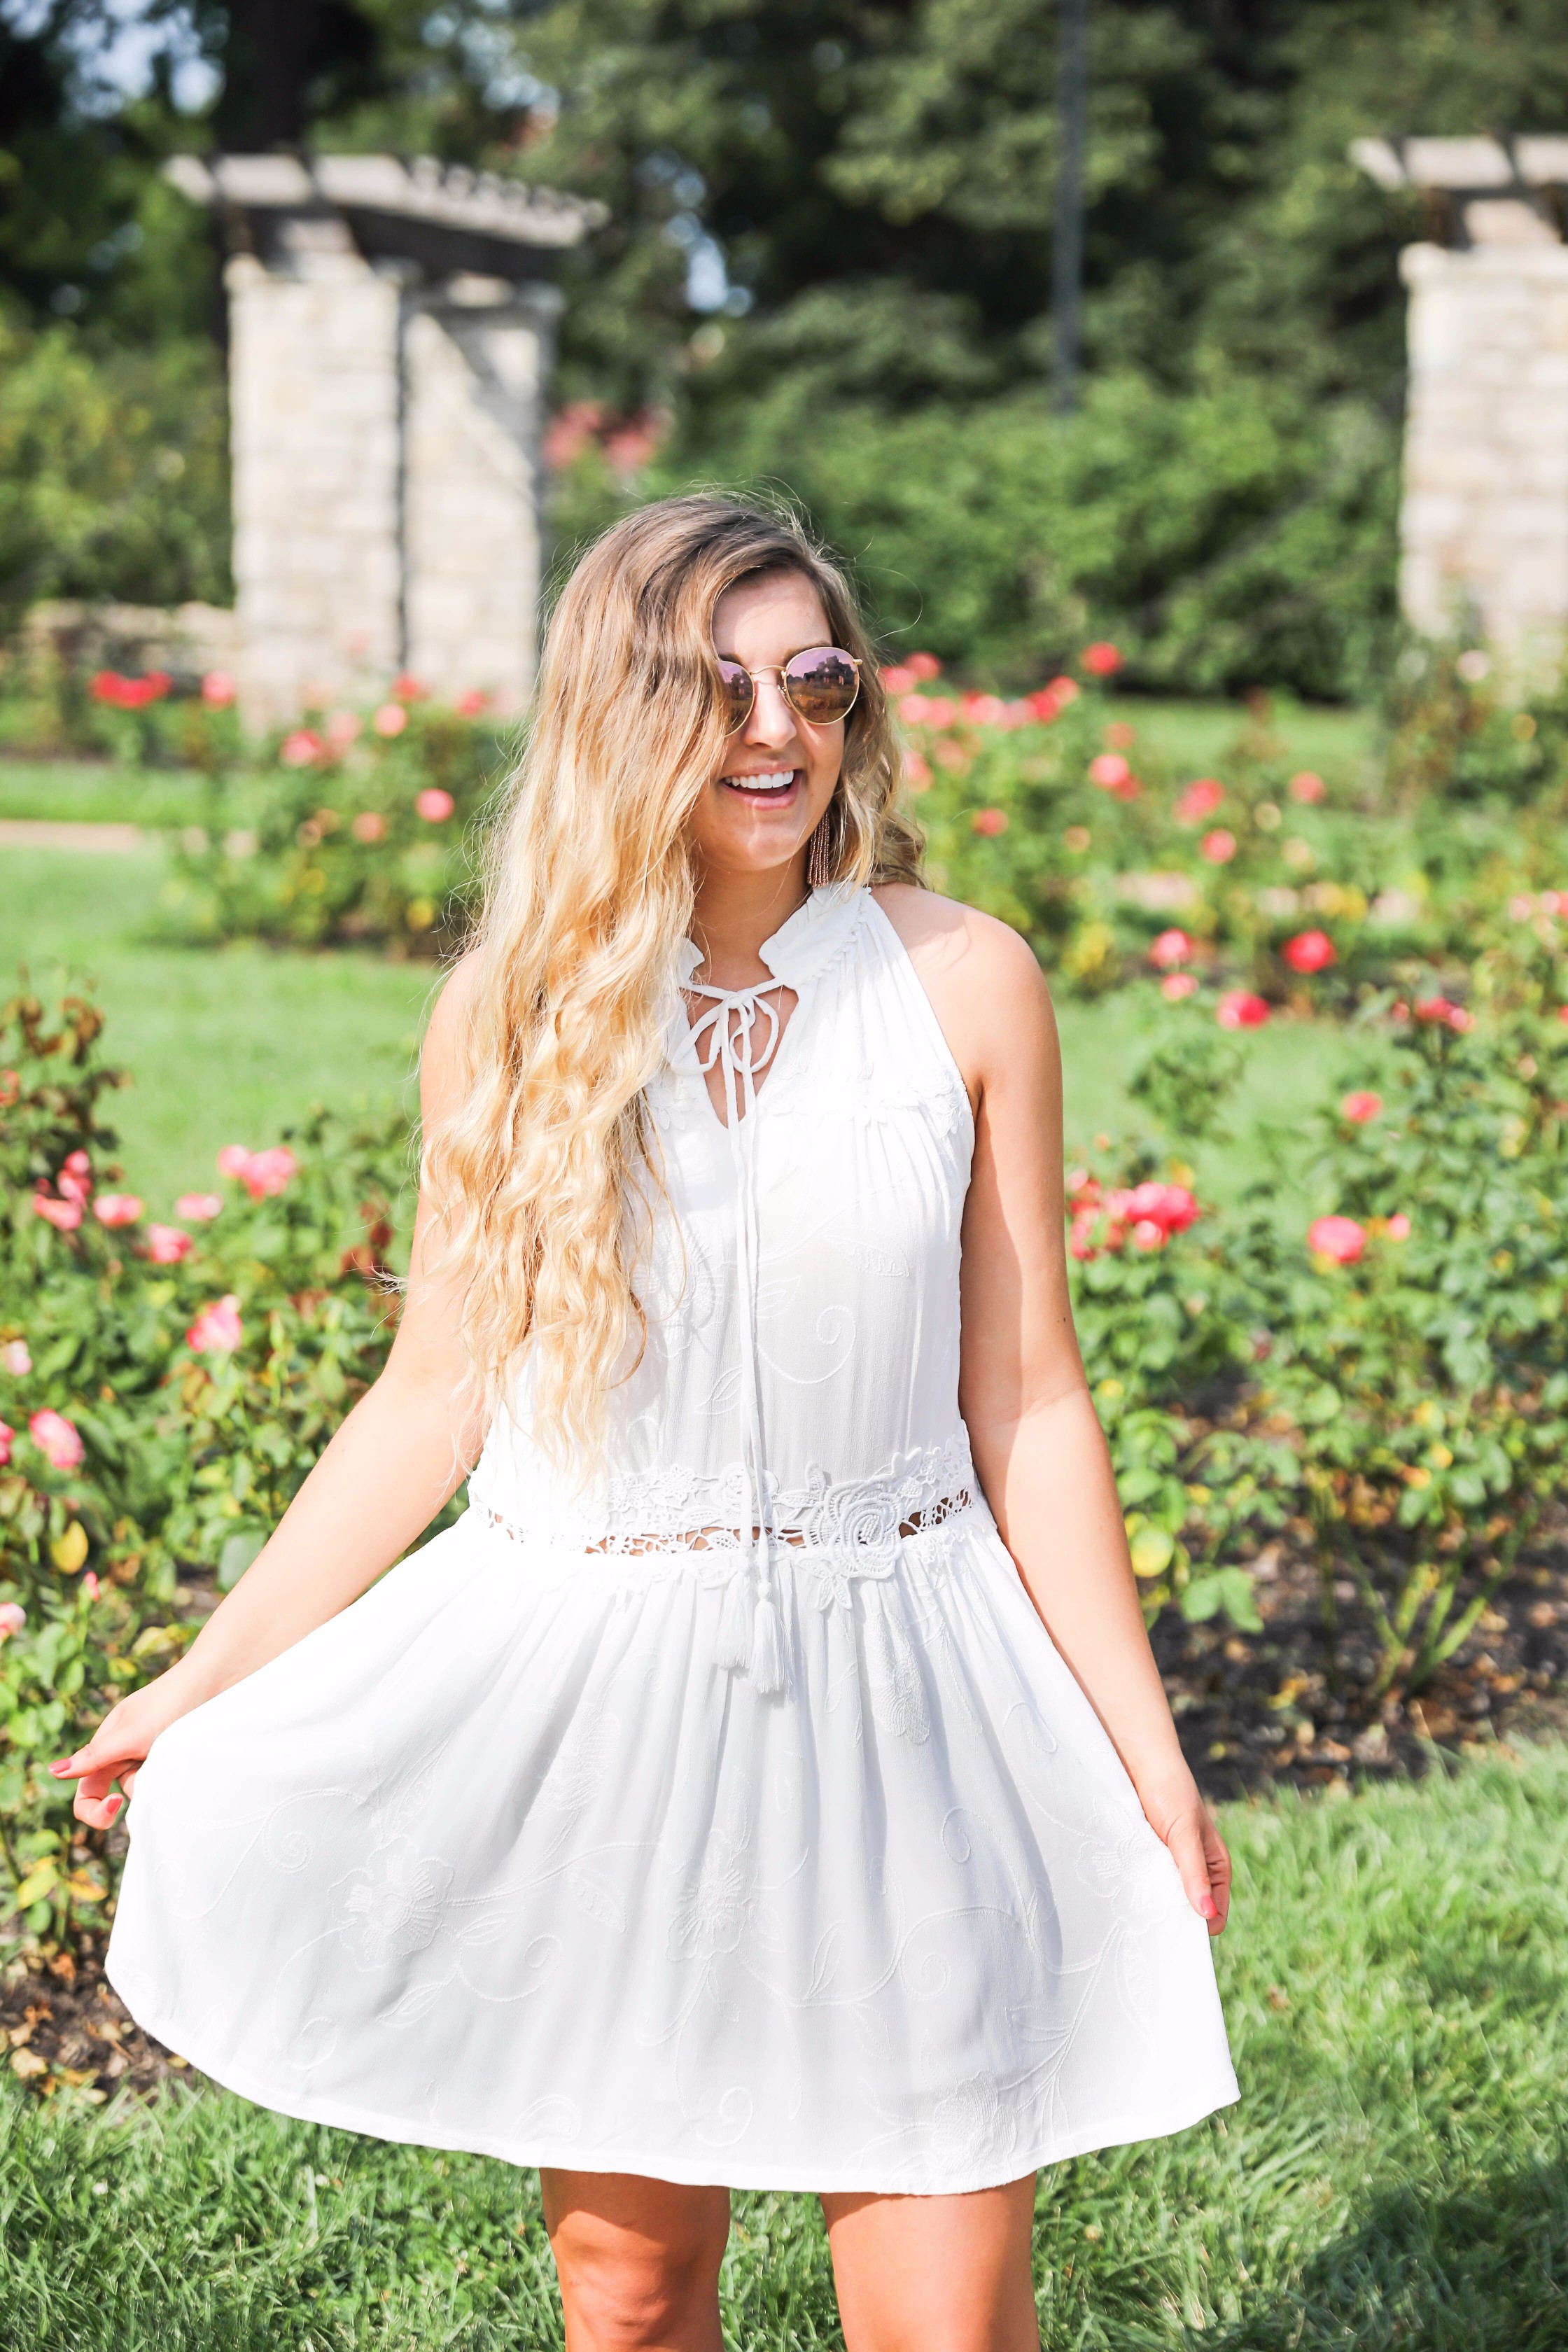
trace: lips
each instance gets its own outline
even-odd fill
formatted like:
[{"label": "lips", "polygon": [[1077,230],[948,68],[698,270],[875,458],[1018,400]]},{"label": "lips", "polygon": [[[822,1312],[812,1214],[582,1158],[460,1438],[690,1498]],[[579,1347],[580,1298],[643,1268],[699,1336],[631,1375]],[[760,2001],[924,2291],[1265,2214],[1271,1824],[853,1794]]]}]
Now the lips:
[{"label": "lips", "polygon": [[798,782],[800,772],[792,768],[727,775],[721,780],[726,788],[750,796],[763,797],[783,797]]}]

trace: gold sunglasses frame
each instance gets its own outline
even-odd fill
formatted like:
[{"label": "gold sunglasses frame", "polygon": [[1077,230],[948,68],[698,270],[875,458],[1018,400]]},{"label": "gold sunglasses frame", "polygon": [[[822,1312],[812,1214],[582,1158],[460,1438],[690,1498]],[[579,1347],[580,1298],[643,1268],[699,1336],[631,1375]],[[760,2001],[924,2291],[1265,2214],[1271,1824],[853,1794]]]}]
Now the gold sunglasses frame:
[{"label": "gold sunglasses frame", "polygon": [[[756,683],[761,677],[771,675],[778,677],[781,696],[795,717],[808,725],[841,723],[857,706],[861,688],[862,661],[839,646],[827,643],[807,645],[788,656],[783,664],[763,666],[753,671],[731,657],[715,655],[715,662],[728,663],[731,668],[741,672],[751,682],[752,695],[744,712],[727,728],[727,736],[739,732],[749,721],[755,709]],[[796,707],[788,690],[785,676],[789,664],[803,656],[819,651],[831,652],[851,666],[855,673],[855,694],[837,721],[815,721]],[[722,670],[716,673],[721,701],[724,699]]]}]

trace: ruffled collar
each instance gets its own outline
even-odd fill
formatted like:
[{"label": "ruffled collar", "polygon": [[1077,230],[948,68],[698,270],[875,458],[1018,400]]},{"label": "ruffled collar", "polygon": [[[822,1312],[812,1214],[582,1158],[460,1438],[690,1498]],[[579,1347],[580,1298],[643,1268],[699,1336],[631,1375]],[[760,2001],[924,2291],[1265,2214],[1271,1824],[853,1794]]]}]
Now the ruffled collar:
[{"label": "ruffled collar", "polygon": [[[865,889],[835,885],[813,890],[807,898],[759,949],[759,958],[773,977],[771,982],[755,984],[758,989],[782,982],[798,993],[816,979],[851,939],[862,921],[868,894]],[[702,950],[689,937],[679,943],[677,961],[679,985],[687,985],[702,963]],[[756,992],[752,990],[729,992],[740,995]]]}]

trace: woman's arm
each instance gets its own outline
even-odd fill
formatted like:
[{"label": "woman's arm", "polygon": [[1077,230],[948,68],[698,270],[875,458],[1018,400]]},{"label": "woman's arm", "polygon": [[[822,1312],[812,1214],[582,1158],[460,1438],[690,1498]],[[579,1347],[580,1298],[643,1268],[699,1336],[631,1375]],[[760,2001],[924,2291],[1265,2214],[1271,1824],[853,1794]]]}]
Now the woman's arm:
[{"label": "woman's arm", "polygon": [[[350,1604],[405,1550],[447,1502],[477,1457],[484,1433],[455,1417],[455,1402],[463,1372],[458,1287],[449,1269],[430,1272],[432,1209],[422,1196],[416,1217],[405,1303],[387,1363],[379,1378],[350,1412],[309,1475],[257,1560],[211,1616],[186,1654],[158,1679],[113,1707],[87,1746],[50,1769],[58,1778],[78,1778],[75,1815],[96,1827],[108,1827],[123,1801],[110,1791],[116,1778],[129,1796],[138,1769],[158,1735],[181,1716],[252,1673]],[[422,1058],[421,1108],[426,1129],[449,1110],[458,1078],[458,1038],[471,982],[461,968],[444,992],[430,1022]]]},{"label": "woman's arm", "polygon": [[1089,1394],[1072,1322],[1064,1235],[1060,1061],[1048,992],[1031,950],[1013,931],[990,919],[910,887],[889,887],[877,896],[909,950],[972,1096],[977,1141],[963,1233],[960,1401],[984,1491],[1036,1608],[1114,1742],[1151,1822],[1173,1853],[1192,1905],[1218,1934],[1229,1910],[1230,1861],[1184,1758],[1143,1622],[1106,1444]]}]

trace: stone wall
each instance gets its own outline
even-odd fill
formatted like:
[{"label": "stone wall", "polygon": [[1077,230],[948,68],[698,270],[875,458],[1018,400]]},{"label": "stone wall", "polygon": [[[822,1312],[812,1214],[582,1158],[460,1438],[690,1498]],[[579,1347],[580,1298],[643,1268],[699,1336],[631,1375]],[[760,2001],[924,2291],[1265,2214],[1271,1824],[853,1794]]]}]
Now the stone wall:
[{"label": "stone wall", "polygon": [[1401,266],[1409,294],[1409,379],[1402,514],[1402,600],[1407,618],[1428,633],[1471,630],[1522,658],[1557,656],[1568,627],[1568,249],[1546,234],[1516,243],[1484,243],[1456,250],[1421,244],[1405,249]]}]

